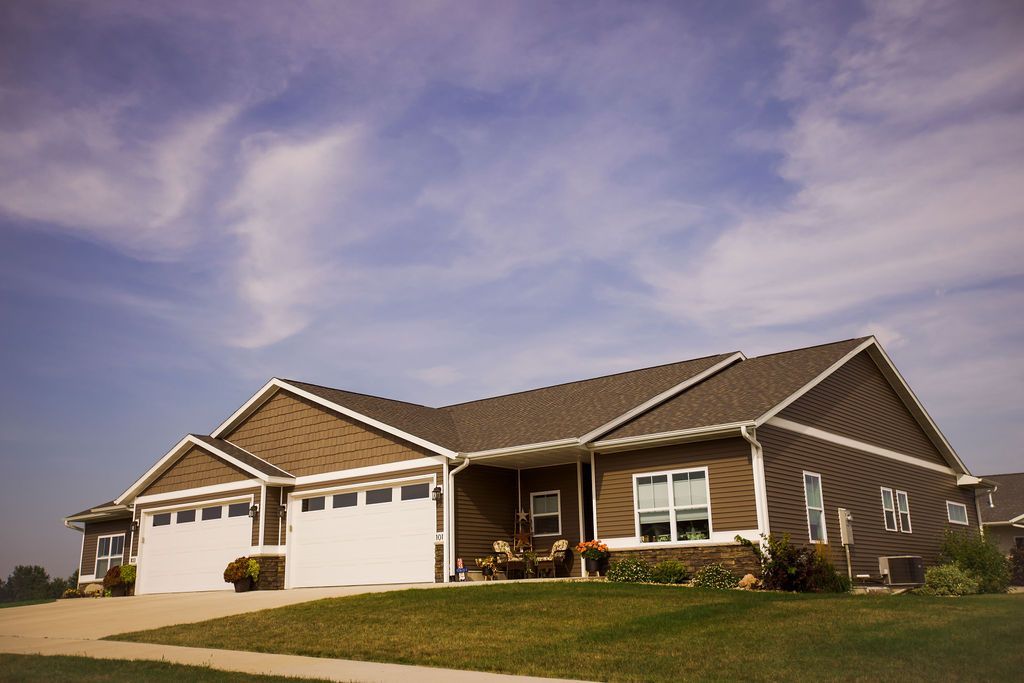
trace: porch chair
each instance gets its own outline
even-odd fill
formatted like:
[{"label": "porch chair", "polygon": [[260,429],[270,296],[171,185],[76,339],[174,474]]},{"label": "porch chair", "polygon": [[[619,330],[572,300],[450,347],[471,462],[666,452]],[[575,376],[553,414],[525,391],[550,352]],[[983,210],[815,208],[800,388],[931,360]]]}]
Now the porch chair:
[{"label": "porch chair", "polygon": [[557,577],[557,570],[559,565],[564,565],[565,555],[568,550],[569,542],[565,539],[558,539],[552,546],[550,552],[547,556],[536,558],[538,576],[542,576],[549,572],[552,578]]},{"label": "porch chair", "polygon": [[512,573],[515,572],[521,576],[525,576],[525,559],[514,554],[508,542],[503,540],[499,540],[494,542],[492,547],[496,555],[497,566],[504,571],[506,578],[512,579]]}]

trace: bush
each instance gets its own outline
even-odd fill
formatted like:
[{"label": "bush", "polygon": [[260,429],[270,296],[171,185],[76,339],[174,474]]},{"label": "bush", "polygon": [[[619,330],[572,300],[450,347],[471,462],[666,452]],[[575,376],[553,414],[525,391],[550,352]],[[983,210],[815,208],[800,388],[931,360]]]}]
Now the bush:
[{"label": "bush", "polygon": [[701,588],[728,589],[736,587],[738,580],[736,576],[729,570],[720,564],[709,564],[698,569],[694,575],[692,585]]},{"label": "bush", "polygon": [[1024,547],[1016,547],[1010,552],[1011,575],[1011,584],[1017,586],[1024,586]]},{"label": "bush", "polygon": [[78,598],[83,597],[83,593],[76,588],[67,588],[63,593],[61,597],[65,599]]},{"label": "bush", "polygon": [[650,564],[639,558],[628,557],[621,560],[612,562],[607,572],[607,580],[614,582],[637,583],[651,582],[652,578],[652,574]]},{"label": "bush", "polygon": [[979,584],[979,593],[1005,593],[1010,584],[1011,576],[1010,563],[994,543],[977,533],[947,530],[942,546],[941,555],[944,564],[957,564],[964,570],[972,574]]},{"label": "bush", "polygon": [[847,576],[837,571],[829,558],[827,545],[821,544],[799,547],[792,545],[788,533],[780,537],[773,535],[763,536],[764,546],[737,536],[737,541],[753,550],[760,563],[763,587],[771,590],[804,592],[846,592],[850,590],[851,582]]},{"label": "bush", "polygon": [[975,594],[979,592],[979,583],[974,575],[956,563],[951,563],[928,568],[925,573],[925,585],[915,591],[921,595],[939,596],[958,596]]},{"label": "bush", "polygon": [[651,580],[656,583],[665,584],[682,584],[689,580],[690,576],[689,570],[680,562],[671,560],[666,560],[655,565],[651,573]]},{"label": "bush", "polygon": [[252,558],[244,557],[239,557],[228,564],[224,571],[223,576],[225,582],[232,583],[244,580],[246,577],[251,578],[254,582],[258,581],[260,571],[260,567],[258,561]]},{"label": "bush", "polygon": [[103,579],[103,585],[105,589],[110,589],[123,583],[122,579],[121,570],[119,565],[116,565],[109,568]]},{"label": "bush", "polygon": [[126,564],[120,566],[120,573],[121,579],[124,584],[131,585],[136,582],[137,570],[136,565]]}]

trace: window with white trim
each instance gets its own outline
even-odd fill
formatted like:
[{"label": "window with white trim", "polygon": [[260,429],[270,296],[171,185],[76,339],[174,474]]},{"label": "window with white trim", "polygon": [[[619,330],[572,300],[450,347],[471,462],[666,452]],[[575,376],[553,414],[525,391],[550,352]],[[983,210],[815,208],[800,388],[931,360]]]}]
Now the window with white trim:
[{"label": "window with white trim", "polygon": [[947,513],[947,517],[949,522],[954,524],[969,525],[967,507],[965,504],[951,501],[946,501]]},{"label": "window with white trim", "polygon": [[823,500],[822,482],[820,474],[804,471],[803,476],[806,508],[808,523],[809,541],[817,543],[827,543],[827,532]]},{"label": "window with white trim", "polygon": [[96,560],[94,576],[100,577],[105,575],[111,566],[117,566],[122,564],[123,558],[125,534],[98,537],[97,541]]},{"label": "window with white trim", "polygon": [[911,521],[908,498],[906,491],[895,491],[897,504],[898,516],[900,524],[900,530],[904,533],[912,533]]},{"label": "window with white trim", "polygon": [[881,489],[882,505],[885,529],[888,531],[898,531],[897,520],[896,515],[895,500],[892,489],[883,487]]},{"label": "window with white trim", "polygon": [[532,529],[535,536],[561,535],[560,510],[560,491],[549,491],[544,492],[531,493],[530,499],[531,509]]},{"label": "window with white trim", "polygon": [[705,540],[710,538],[711,526],[707,468],[700,468],[639,475],[634,475],[635,512],[639,541],[644,543]]}]

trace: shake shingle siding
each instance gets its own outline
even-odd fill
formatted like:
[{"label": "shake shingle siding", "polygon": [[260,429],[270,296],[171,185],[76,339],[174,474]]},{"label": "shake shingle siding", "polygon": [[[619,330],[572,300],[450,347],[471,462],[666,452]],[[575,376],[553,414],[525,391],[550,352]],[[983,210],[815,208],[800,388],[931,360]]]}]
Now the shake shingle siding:
[{"label": "shake shingle siding", "polygon": [[252,476],[229,464],[198,447],[193,447],[158,477],[140,495],[164,493],[212,485],[229,483],[248,479]]}]

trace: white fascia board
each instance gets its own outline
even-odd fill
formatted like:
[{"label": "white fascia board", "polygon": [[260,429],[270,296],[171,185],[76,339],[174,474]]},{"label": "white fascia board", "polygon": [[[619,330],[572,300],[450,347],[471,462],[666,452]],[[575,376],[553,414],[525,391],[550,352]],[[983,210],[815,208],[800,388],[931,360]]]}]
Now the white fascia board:
[{"label": "white fascia board", "polygon": [[617,450],[624,450],[652,446],[667,445],[672,443],[731,435],[738,435],[742,426],[753,427],[753,422],[738,422],[719,425],[628,437],[613,439],[591,443],[586,446],[591,451],[611,452]]},{"label": "white fascia board", "polygon": [[186,503],[191,499],[221,493],[230,494],[236,492],[248,494],[252,489],[260,487],[264,483],[256,478],[240,481],[155,494],[151,494],[137,497],[134,502],[138,505],[169,501],[182,501]]},{"label": "white fascia board", "polygon": [[437,456],[432,456],[415,459],[349,469],[333,471],[309,475],[298,476],[291,483],[297,486],[335,481],[342,482],[347,479],[423,468],[441,466],[447,461]]},{"label": "white fascia board", "polygon": [[218,438],[265,401],[278,389],[284,390],[351,418],[443,456],[453,459],[458,453],[404,431],[393,426],[362,414],[297,387],[277,378],[272,378],[262,389],[211,434],[214,438]]},{"label": "white fascia board", "polygon": [[464,454],[467,459],[474,460],[485,459],[513,455],[527,454],[551,450],[558,450],[568,448],[576,448],[580,447],[580,443],[578,439],[574,438],[567,438],[558,440],[538,443],[472,452]]},{"label": "white fascia board", "polygon": [[877,345],[874,337],[870,337],[834,363],[808,383],[760,416],[754,422],[755,428],[762,425],[817,386],[850,360],[864,350],[873,345]]},{"label": "white fascia board", "polygon": [[579,438],[580,444],[587,444],[627,422],[672,398],[689,388],[741,360],[746,360],[746,356],[741,352],[736,352],[718,363],[659,394]]}]

